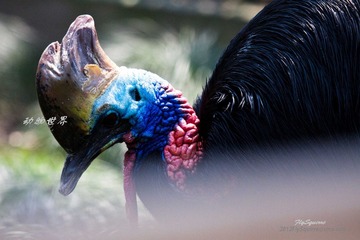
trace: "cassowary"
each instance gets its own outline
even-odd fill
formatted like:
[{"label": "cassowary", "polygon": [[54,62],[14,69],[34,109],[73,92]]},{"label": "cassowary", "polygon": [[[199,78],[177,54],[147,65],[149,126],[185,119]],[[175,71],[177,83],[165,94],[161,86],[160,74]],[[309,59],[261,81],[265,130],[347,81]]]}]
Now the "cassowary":
[{"label": "cassowary", "polygon": [[217,64],[215,70],[192,108],[180,91],[174,89],[171,84],[157,75],[144,70],[119,67],[109,59],[100,47],[92,18],[87,15],[80,16],[73,22],[61,43],[55,42],[49,45],[40,58],[36,77],[39,102],[45,118],[67,116],[67,123],[63,126],[55,125],[51,127],[53,135],[68,154],[62,173],[60,191],[64,195],[70,194],[85,170],[98,155],[116,143],[125,142],[128,148],[124,160],[124,184],[127,212],[132,222],[137,220],[136,194],[153,215],[163,221],[176,218],[175,214],[186,214],[186,209],[217,208],[215,204],[230,199],[234,203],[241,200],[232,199],[231,193],[236,191],[241,180],[241,170],[251,163],[248,154],[263,149],[281,151],[288,146],[331,139],[336,140],[346,137],[359,137],[360,124],[360,2],[356,0],[274,0],[247,24],[230,43]]}]

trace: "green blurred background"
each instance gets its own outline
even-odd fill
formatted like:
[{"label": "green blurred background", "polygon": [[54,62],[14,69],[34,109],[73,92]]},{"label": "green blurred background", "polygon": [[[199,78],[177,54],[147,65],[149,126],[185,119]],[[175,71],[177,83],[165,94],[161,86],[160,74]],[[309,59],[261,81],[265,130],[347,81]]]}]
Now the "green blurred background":
[{"label": "green blurred background", "polygon": [[[124,65],[148,70],[158,74],[170,82],[192,102],[200,92],[222,52],[232,38],[264,5],[268,1],[202,0],[101,0],[46,1],[40,0],[1,0],[0,5],[0,76],[1,80],[0,95],[0,239],[83,239],[97,239],[101,236],[115,234],[119,230],[119,226],[126,226],[122,185],[122,171],[123,146],[116,146],[99,156],[82,178],[74,192],[68,197],[61,196],[57,191],[62,165],[66,155],[52,136],[46,124],[35,124],[37,118],[42,117],[37,101],[35,86],[35,74],[38,60],[42,52],[49,43],[61,40],[71,22],[80,14],[89,14],[94,17],[101,44],[110,57],[120,66]],[[153,222],[149,214],[141,206],[140,215],[140,225],[150,228]],[[34,118],[31,124],[24,124],[25,118]]]}]

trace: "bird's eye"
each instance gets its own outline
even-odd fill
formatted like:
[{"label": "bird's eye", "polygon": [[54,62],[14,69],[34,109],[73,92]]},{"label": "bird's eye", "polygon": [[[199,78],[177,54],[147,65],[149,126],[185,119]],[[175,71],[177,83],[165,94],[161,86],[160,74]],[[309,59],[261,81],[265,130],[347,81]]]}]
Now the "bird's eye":
[{"label": "bird's eye", "polygon": [[131,90],[130,93],[131,96],[134,101],[140,101],[141,99],[140,93],[139,92],[137,88],[135,88]]},{"label": "bird's eye", "polygon": [[115,112],[110,112],[103,118],[102,122],[103,126],[108,127],[108,128],[115,127],[119,122],[119,118],[117,113]]}]

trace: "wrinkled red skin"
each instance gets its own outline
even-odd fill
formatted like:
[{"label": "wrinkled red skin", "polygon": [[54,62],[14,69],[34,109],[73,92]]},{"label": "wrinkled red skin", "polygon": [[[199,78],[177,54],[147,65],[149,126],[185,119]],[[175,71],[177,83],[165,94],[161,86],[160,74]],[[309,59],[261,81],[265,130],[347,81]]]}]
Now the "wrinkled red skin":
[{"label": "wrinkled red skin", "polygon": [[197,165],[201,158],[202,154],[202,144],[199,137],[198,129],[198,125],[200,122],[195,113],[191,113],[193,114],[187,115],[186,119],[180,118],[179,122],[175,126],[174,130],[170,132],[168,145],[165,146],[164,151],[164,155],[167,165],[166,169],[170,180],[181,190],[184,191],[186,188],[186,179],[188,175],[194,173]]}]

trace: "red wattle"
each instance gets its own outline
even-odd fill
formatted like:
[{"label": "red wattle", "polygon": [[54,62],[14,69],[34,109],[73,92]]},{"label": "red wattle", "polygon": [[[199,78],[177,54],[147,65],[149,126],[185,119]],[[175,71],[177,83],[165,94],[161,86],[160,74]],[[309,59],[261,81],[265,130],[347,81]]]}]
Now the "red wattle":
[{"label": "red wattle", "polygon": [[174,130],[169,133],[169,140],[168,145],[165,146],[164,151],[164,156],[167,163],[167,172],[168,176],[173,183],[182,191],[186,190],[186,179],[189,174],[194,174],[196,167],[202,156],[202,144],[200,140],[198,130],[198,126],[200,122],[196,115],[194,111],[190,108],[189,114],[185,118],[181,118],[177,124],[175,125]]},{"label": "red wattle", "polygon": [[137,225],[138,221],[138,214],[136,194],[136,189],[132,174],[133,172],[134,167],[136,158],[136,151],[130,148],[129,145],[131,145],[133,141],[133,139],[130,133],[123,137],[128,145],[129,150],[125,153],[124,162],[124,167],[123,171],[124,175],[124,184],[125,204],[126,214],[129,221],[131,225]]}]

